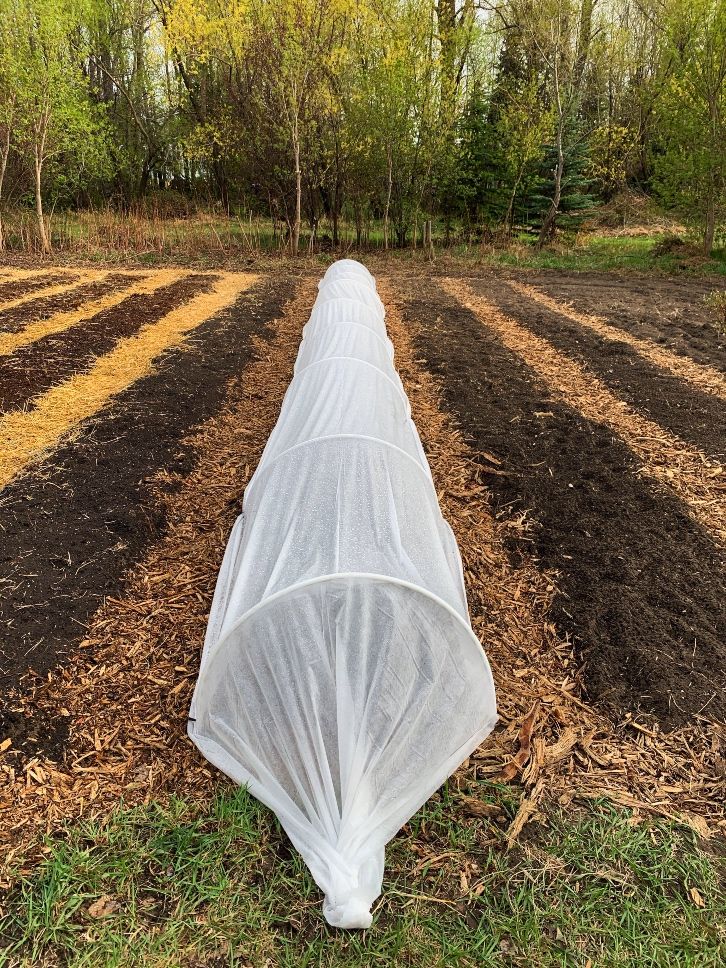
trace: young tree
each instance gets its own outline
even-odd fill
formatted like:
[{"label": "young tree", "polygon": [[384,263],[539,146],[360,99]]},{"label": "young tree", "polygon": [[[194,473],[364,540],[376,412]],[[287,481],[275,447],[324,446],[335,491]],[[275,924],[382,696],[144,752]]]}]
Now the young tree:
[{"label": "young tree", "polygon": [[9,30],[10,22],[3,17],[4,4],[0,4],[0,251],[5,249],[5,237],[2,218],[3,193],[12,142],[17,103],[17,91],[12,54],[13,47],[10,41]]},{"label": "young tree", "polygon": [[50,165],[64,154],[74,156],[76,171],[80,170],[89,155],[98,161],[101,127],[90,103],[86,81],[80,66],[81,55],[77,48],[86,9],[83,4],[65,0],[6,0],[9,46],[7,55],[14,63],[15,98],[13,127],[19,152],[23,152],[31,164],[39,243],[43,252],[50,252],[51,244],[45,220],[43,197],[44,181]]},{"label": "young tree", "polygon": [[229,89],[242,127],[251,107],[259,113],[270,142],[275,142],[279,130],[284,131],[294,188],[294,207],[290,223],[290,247],[293,254],[298,254],[301,233],[304,165],[310,171],[310,159],[303,158],[307,127],[312,123],[330,67],[343,43],[348,10],[344,0],[251,0],[246,5],[233,0],[174,0],[166,17],[168,37],[176,49],[195,56],[197,66],[214,59],[224,64],[230,79]]},{"label": "young tree", "polygon": [[694,0],[687,6],[671,3],[666,23],[667,53],[673,64],[658,110],[659,134],[654,150],[655,186],[664,201],[679,208],[701,232],[703,250],[708,256],[713,248],[719,219],[726,213],[726,44],[726,4],[721,0]]},{"label": "young tree", "polygon": [[[536,82],[529,81],[514,91],[509,91],[497,124],[497,134],[500,142],[504,147],[504,160],[501,173],[509,187],[508,199],[503,221],[505,232],[510,233],[513,227],[516,201],[528,181],[532,181],[534,167],[544,159],[546,146],[552,137],[553,123],[552,113],[543,109],[539,102]],[[560,182],[560,195],[563,188]]]},{"label": "young tree", "polygon": [[554,159],[550,199],[540,229],[538,244],[541,248],[554,233],[559,212],[569,146],[567,142],[568,135],[577,131],[580,138],[581,126],[575,124],[582,106],[593,28],[593,17],[597,0],[539,0],[536,4],[528,0],[523,0],[515,8],[525,40],[533,49],[542,67],[542,79],[546,92],[547,108],[552,112],[554,129],[553,136]]}]

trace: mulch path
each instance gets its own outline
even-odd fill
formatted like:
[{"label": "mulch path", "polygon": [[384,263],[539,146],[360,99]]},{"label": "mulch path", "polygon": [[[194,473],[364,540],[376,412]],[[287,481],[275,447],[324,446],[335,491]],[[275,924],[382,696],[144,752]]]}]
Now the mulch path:
[{"label": "mulch path", "polygon": [[[594,454],[610,446],[612,435],[602,434],[570,408],[553,403],[525,365],[484,332],[481,321],[435,287],[421,283],[413,300],[409,287],[381,281],[396,358],[431,465],[442,508],[460,542],[473,624],[491,658],[499,692],[501,725],[450,784],[454,808],[474,813],[486,805],[460,792],[468,777],[487,778],[521,789],[521,804],[507,835],[512,844],[546,798],[567,806],[575,799],[607,796],[635,811],[675,817],[706,837],[725,826],[723,763],[726,747],[724,727],[700,720],[665,735],[653,720],[611,718],[612,707],[593,707],[584,699],[582,662],[556,619],[563,597],[556,568],[546,566],[536,551],[541,528],[520,500],[549,495],[539,484],[538,457],[559,457],[560,447],[590,442]],[[38,747],[5,750],[5,785],[0,791],[0,839],[9,846],[8,865],[19,857],[30,870],[38,857],[41,835],[76,817],[108,814],[122,798],[127,805],[179,795],[203,801],[227,781],[204,761],[185,736],[186,717],[217,571],[241,498],[277,416],[289,380],[303,325],[314,299],[316,278],[304,280],[265,340],[253,336],[253,355],[215,413],[184,440],[192,464],[179,472],[167,458],[146,483],[161,508],[165,527],[128,574],[123,587],[86,620],[85,636],[65,659],[65,667],[19,697],[17,716],[42,723],[61,716],[68,724],[55,760]],[[557,428],[576,431],[530,452],[537,425],[530,405],[545,401]],[[158,387],[154,409],[161,408],[177,371],[171,366],[168,384]],[[638,479],[634,494],[648,508],[652,487]],[[569,507],[553,507],[553,521],[562,529]],[[621,476],[633,458],[621,444]],[[576,452],[570,467],[574,473],[588,458]],[[515,447],[507,453],[508,434],[522,451],[520,468]],[[680,522],[692,530],[694,522],[680,510]],[[503,501],[503,486],[511,486],[512,501]],[[485,446],[489,426],[495,428],[491,446]],[[505,409],[509,393],[520,406]],[[217,360],[209,360],[209,381]],[[112,477],[117,464],[102,471]],[[560,490],[570,483],[560,474]]]},{"label": "mulch path", "polygon": [[0,281],[0,303],[23,297],[27,294],[52,285],[66,283],[71,284],[79,277],[72,274],[53,272],[44,272],[38,269],[38,276],[33,276],[19,280]]},{"label": "mulch path", "polygon": [[139,276],[126,273],[111,273],[102,280],[92,282],[73,288],[67,292],[45,297],[41,296],[18,307],[0,312],[0,332],[18,332],[28,323],[57,313],[75,309],[90,301],[103,296],[111,290],[125,287],[139,281]]},{"label": "mulch path", "polygon": [[726,335],[719,335],[711,315],[703,302],[704,296],[726,285],[722,279],[712,281],[658,277],[654,279],[588,273],[572,274],[558,273],[532,273],[521,277],[523,281],[535,286],[559,301],[571,302],[577,310],[605,317],[609,323],[642,338],[647,338],[697,362],[714,365],[726,372]]},{"label": "mulch path", "polygon": [[582,362],[619,396],[647,415],[661,426],[713,456],[720,457],[726,454],[726,406],[721,398],[701,391],[649,362],[624,342],[605,341],[594,332],[550,309],[526,298],[500,282],[482,280],[471,284],[473,289],[487,298],[506,314],[572,357]]},{"label": "mulch path", "polygon": [[[6,783],[0,787],[0,841],[9,844],[8,864],[17,851],[31,860],[38,836],[77,816],[108,812],[123,798],[126,804],[178,794],[204,797],[226,781],[206,763],[186,737],[187,715],[215,582],[229,532],[240,509],[243,489],[253,472],[277,416],[289,380],[302,329],[314,299],[314,281],[308,280],[284,307],[280,304],[291,291],[291,279],[277,277],[250,295],[256,314],[246,360],[239,358],[239,323],[248,316],[234,314],[221,345],[196,331],[198,347],[171,355],[163,383],[155,382],[157,419],[163,420],[178,401],[160,402],[179,381],[181,356],[195,354],[198,392],[217,393],[217,409],[202,423],[190,420],[188,437],[176,441],[191,463],[178,468],[165,456],[145,483],[166,524],[115,595],[107,591],[104,603],[85,624],[85,635],[73,653],[62,658],[65,668],[52,673],[34,689],[14,692],[15,715],[24,721],[61,716],[70,722],[55,760],[42,748],[4,750]],[[223,384],[215,378],[223,355],[234,365],[234,377]],[[111,493],[114,489],[112,468],[105,467]],[[131,407],[130,414],[138,419],[144,408]],[[150,409],[151,391],[140,402]]]},{"label": "mulch path", "polygon": [[[107,597],[121,594],[126,574],[164,530],[166,521],[164,492],[175,493],[197,459],[185,436],[223,407],[228,382],[238,376],[251,358],[253,335],[261,333],[290,293],[291,283],[282,278],[274,284],[265,281],[240,298],[233,310],[203,323],[181,348],[165,354],[152,374],[134,384],[116,398],[111,406],[85,425],[85,434],[55,450],[42,464],[7,487],[2,495],[3,538],[0,559],[4,579],[0,607],[1,692],[25,683],[26,688],[64,664],[85,635],[90,617]],[[46,741],[31,730],[15,713],[12,722],[5,721],[5,734],[21,747],[30,743],[31,750],[42,750]],[[163,474],[164,484],[149,484]]]}]

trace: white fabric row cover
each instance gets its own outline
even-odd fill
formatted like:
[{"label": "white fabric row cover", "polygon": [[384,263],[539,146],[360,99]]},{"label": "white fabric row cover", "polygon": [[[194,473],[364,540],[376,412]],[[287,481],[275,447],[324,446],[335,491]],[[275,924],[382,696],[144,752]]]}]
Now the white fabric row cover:
[{"label": "white fabric row cover", "polygon": [[494,688],[487,659],[469,624],[460,556],[452,531],[441,514],[430,472],[398,373],[374,280],[362,265],[347,258],[332,265],[322,281],[278,420],[244,496],[243,512],[233,528],[218,578],[189,723],[189,734],[205,757],[273,810],[325,895],[324,914],[331,925],[350,928],[371,925],[371,905],[381,892],[385,844],[487,735],[496,721]]}]

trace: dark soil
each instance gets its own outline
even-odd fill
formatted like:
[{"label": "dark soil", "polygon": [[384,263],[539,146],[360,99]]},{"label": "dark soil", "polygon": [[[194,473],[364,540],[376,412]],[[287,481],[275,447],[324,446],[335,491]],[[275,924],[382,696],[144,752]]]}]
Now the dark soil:
[{"label": "dark soil", "polygon": [[534,555],[542,567],[559,572],[553,618],[561,633],[572,636],[584,665],[589,697],[619,715],[624,711],[652,714],[667,728],[685,723],[698,713],[722,719],[726,713],[724,674],[726,667],[726,616],[723,606],[723,551],[689,518],[681,502],[637,476],[638,462],[622,440],[553,397],[531,370],[484,328],[479,320],[433,283],[419,282],[419,294],[408,302],[405,313],[417,329],[417,345],[429,368],[441,381],[444,399],[474,448],[498,455],[507,476],[494,476],[488,481],[495,512],[505,516],[529,512],[533,528],[527,539],[511,544],[512,557]]},{"label": "dark soil", "polygon": [[522,295],[500,281],[482,280],[471,282],[472,287],[509,316],[549,342],[560,351],[581,362],[619,396],[664,428],[715,457],[722,457],[726,451],[726,408],[720,398],[703,392],[646,360],[626,343],[611,341]]},{"label": "dark soil", "polygon": [[31,292],[49,286],[65,282],[72,284],[78,277],[68,273],[56,273],[50,272],[44,273],[43,270],[38,270],[40,275],[14,281],[0,282],[0,302],[8,301],[22,297]]},{"label": "dark soil", "polygon": [[[58,762],[62,757],[69,735],[70,719],[59,710],[57,715],[51,716],[41,708],[33,708],[32,716],[28,716],[22,703],[16,702],[11,698],[0,710],[0,734],[3,739],[10,737],[12,741],[12,752],[21,754],[21,759],[25,761],[37,755]],[[14,757],[16,769],[19,764],[18,758]]]},{"label": "dark soil", "polygon": [[[89,619],[105,598],[122,593],[125,574],[163,531],[165,522],[160,502],[147,482],[161,469],[182,477],[194,466],[194,450],[181,439],[223,406],[229,381],[240,374],[252,354],[251,336],[264,333],[266,324],[278,315],[294,289],[292,279],[279,277],[273,282],[265,281],[240,298],[234,308],[204,322],[182,348],[167,353],[158,363],[156,372],[125,390],[108,409],[87,423],[83,438],[58,448],[44,464],[7,487],[0,500],[3,536],[0,554],[3,593],[0,597],[0,696],[13,687],[26,690],[55,667],[62,666],[82,638]],[[65,724],[52,723],[52,729],[19,716],[11,704],[0,716],[0,737],[12,737],[14,748],[35,748],[30,737],[46,736],[50,748],[60,748]]]},{"label": "dark soil", "polygon": [[140,281],[142,277],[120,273],[113,273],[103,280],[86,284],[69,291],[53,296],[39,297],[20,306],[0,313],[0,332],[17,332],[34,320],[47,318],[56,313],[78,309],[85,303],[103,296],[116,289],[129,286]]},{"label": "dark soil", "polygon": [[211,288],[215,277],[207,275],[193,275],[154,292],[134,294],[121,303],[102,312],[81,324],[43,338],[19,349],[12,356],[0,357],[0,410],[18,409],[26,406],[36,397],[51,387],[92,366],[96,358],[110,351],[121,340],[135,334],[144,324],[157,319],[186,301],[196,293]]},{"label": "dark soil", "polygon": [[679,354],[726,371],[726,337],[718,333],[712,316],[703,302],[703,297],[717,288],[724,288],[724,283],[690,279],[677,280],[660,277],[635,279],[595,273],[567,274],[559,272],[525,276],[521,279],[561,302],[571,302],[577,311],[602,316],[607,322],[641,338],[649,339]]}]

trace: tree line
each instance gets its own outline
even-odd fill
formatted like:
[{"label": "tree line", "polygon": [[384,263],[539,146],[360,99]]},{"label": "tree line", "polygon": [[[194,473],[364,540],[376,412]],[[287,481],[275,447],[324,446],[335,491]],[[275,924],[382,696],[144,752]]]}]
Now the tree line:
[{"label": "tree line", "polygon": [[6,206],[34,205],[40,247],[49,251],[48,211],[58,206],[81,207],[106,203],[125,210],[162,193],[199,198],[226,212],[249,211],[268,216],[284,230],[291,252],[297,253],[303,228],[313,240],[323,218],[337,245],[342,218],[354,225],[359,243],[371,218],[381,222],[385,247],[424,238],[434,217],[448,232],[466,232],[470,238],[529,230],[539,245],[630,185],[655,196],[698,230],[706,253],[721,241],[726,201],[726,0],[0,0],[0,220]]}]

